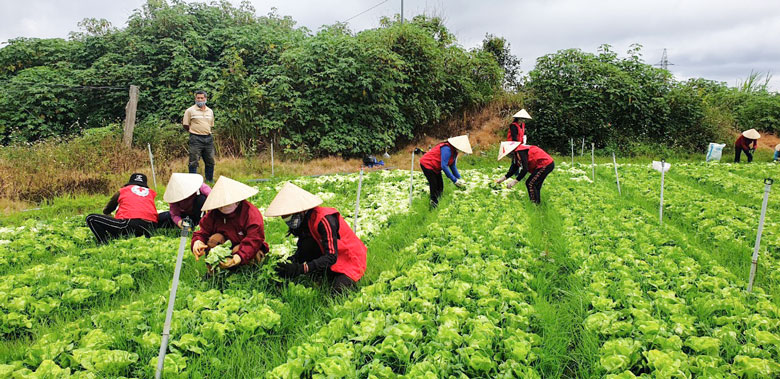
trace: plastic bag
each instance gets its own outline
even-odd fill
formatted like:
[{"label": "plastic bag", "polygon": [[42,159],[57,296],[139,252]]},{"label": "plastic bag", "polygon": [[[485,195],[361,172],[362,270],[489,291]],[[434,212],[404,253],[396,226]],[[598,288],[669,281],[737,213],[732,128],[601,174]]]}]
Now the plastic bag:
[{"label": "plastic bag", "polygon": [[706,158],[706,162],[714,161],[716,162],[721,160],[723,148],[725,147],[725,144],[710,143],[707,151]]},{"label": "plastic bag", "polygon": [[653,161],[652,164],[652,168],[657,171],[661,172],[663,169],[663,172],[667,172],[670,168],[671,164],[667,162],[664,162],[662,166],[662,162],[658,161]]}]

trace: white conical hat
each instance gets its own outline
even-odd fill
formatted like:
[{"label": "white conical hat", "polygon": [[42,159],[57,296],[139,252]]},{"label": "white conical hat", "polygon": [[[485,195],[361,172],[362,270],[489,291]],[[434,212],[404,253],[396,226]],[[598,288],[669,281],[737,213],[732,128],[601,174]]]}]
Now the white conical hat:
[{"label": "white conical hat", "polygon": [[532,119],[531,117],[525,109],[521,109],[521,110],[514,114],[513,117],[515,118]]},{"label": "white conical hat", "polygon": [[287,181],[265,211],[265,217],[283,216],[300,212],[313,208],[323,203],[323,200],[303,189]]},{"label": "white conical hat", "polygon": [[457,149],[467,154],[472,154],[472,149],[467,135],[460,135],[462,136],[452,137],[447,140],[452,145]]},{"label": "white conical hat", "polygon": [[203,178],[201,175],[192,173],[173,173],[166,188],[163,198],[166,203],[174,203],[183,200],[196,193],[203,183]]},{"label": "white conical hat", "polygon": [[750,129],[745,131],[741,134],[745,137],[751,139],[758,139],[761,137],[759,133],[754,129]]},{"label": "white conical hat", "polygon": [[503,141],[500,145],[499,152],[497,160],[499,160],[517,149],[517,147],[521,145],[521,142],[513,141]]},{"label": "white conical hat", "polygon": [[777,146],[776,144],[775,151],[780,151],[780,144],[778,144]]},{"label": "white conical hat", "polygon": [[214,209],[235,203],[246,199],[256,194],[258,190],[247,185],[221,175],[216,182],[212,190],[203,205],[201,209],[205,211]]}]

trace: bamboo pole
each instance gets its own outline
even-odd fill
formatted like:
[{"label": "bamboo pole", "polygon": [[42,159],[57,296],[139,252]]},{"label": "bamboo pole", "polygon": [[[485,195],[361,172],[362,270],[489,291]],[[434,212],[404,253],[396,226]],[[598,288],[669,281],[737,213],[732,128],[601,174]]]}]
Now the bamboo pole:
[{"label": "bamboo pole", "polygon": [[354,232],[357,232],[358,226],[358,218],[360,203],[360,197],[362,186],[363,177],[363,173],[364,171],[362,166],[361,165],[359,181],[356,200],[356,205],[353,226]]},{"label": "bamboo pole", "polygon": [[760,242],[762,234],[766,212],[770,190],[773,183],[773,179],[767,178],[764,180],[765,188],[761,212],[757,233],[756,241],[754,247],[750,272],[749,277],[748,292],[752,292],[753,285],[757,266],[757,262],[759,254]]},{"label": "bamboo pole", "polygon": [[168,342],[170,335],[171,324],[178,286],[182,263],[184,250],[188,239],[191,226],[188,221],[184,221],[182,224],[181,238],[171,288],[161,341],[161,345],[158,357],[157,367],[155,377],[157,379],[161,378],[164,366],[164,360],[166,355]]},{"label": "bamboo pole", "polygon": [[620,185],[617,167],[615,154],[613,151],[612,155],[613,159],[613,164],[615,171],[617,187],[619,194],[622,195]]}]

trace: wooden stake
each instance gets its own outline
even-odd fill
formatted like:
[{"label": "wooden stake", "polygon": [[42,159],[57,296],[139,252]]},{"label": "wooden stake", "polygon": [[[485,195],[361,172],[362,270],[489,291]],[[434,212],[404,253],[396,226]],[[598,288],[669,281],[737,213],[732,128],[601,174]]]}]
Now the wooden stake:
[{"label": "wooden stake", "polygon": [[122,143],[127,147],[131,147],[133,138],[133,134],[136,120],[136,114],[138,101],[139,87],[131,84],[129,91],[129,100],[126,106],[126,117],[124,122]]}]

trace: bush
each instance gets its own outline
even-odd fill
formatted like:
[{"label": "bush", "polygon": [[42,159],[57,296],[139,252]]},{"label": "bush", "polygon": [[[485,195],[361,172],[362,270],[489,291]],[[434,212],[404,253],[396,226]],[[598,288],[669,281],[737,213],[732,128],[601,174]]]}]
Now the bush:
[{"label": "bush", "polygon": [[535,127],[528,132],[540,144],[564,153],[568,151],[570,138],[577,140],[583,137],[598,147],[614,145],[624,150],[635,142],[655,144],[692,149],[701,149],[718,136],[720,129],[706,123],[706,103],[694,84],[677,83],[668,71],[656,68],[641,62],[640,46],[636,45],[629,50],[627,58],[620,58],[605,44],[597,55],[574,49],[564,50],[539,58],[527,84],[529,95],[527,102],[534,119]]},{"label": "bush", "polygon": [[[381,28],[354,33],[341,24],[324,27],[316,33],[295,26],[295,21],[272,13],[258,18],[247,2],[235,8],[226,1],[208,4],[178,2],[150,1],[130,16],[126,29],[116,29],[98,21],[83,22],[87,32],[72,34],[71,40],[15,39],[0,52],[0,143],[25,142],[56,136],[72,136],[82,129],[105,125],[123,119],[129,84],[140,86],[138,143],[158,141],[157,134],[164,133],[164,145],[178,145],[178,138],[163,131],[160,125],[180,122],[184,110],[191,105],[194,90],[206,90],[216,118],[215,133],[221,148],[230,153],[251,154],[266,146],[274,137],[286,150],[307,156],[333,154],[352,156],[373,152],[411,139],[416,132],[426,130],[454,113],[486,103],[500,91],[504,76],[494,54],[478,49],[469,52],[457,45],[441,19],[419,16],[402,25],[398,20],[383,19]],[[41,50],[47,57],[35,56]]]}]

